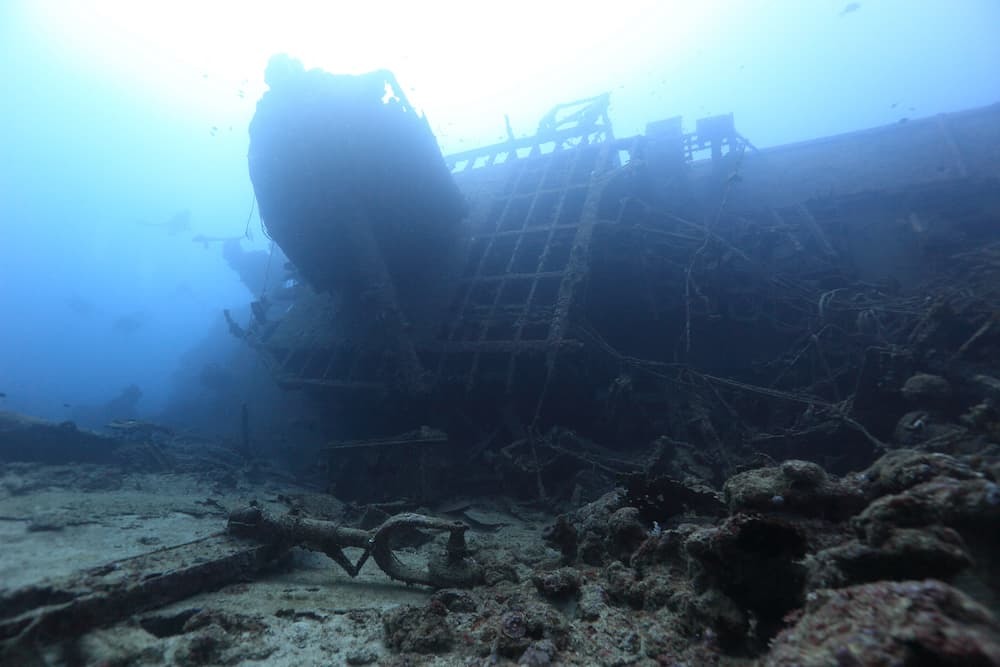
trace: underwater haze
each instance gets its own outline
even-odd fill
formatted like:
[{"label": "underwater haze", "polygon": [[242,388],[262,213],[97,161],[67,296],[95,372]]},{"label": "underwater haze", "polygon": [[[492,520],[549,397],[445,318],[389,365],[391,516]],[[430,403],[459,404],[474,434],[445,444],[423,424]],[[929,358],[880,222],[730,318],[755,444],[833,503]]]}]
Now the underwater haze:
[{"label": "underwater haze", "polygon": [[1000,3],[995,0],[941,0],[626,2],[589,6],[578,3],[294,3],[14,2],[0,8],[0,69],[4,86],[0,117],[0,409],[97,424],[115,401],[128,416],[156,418],[179,396],[194,399],[227,383],[224,363],[241,344],[225,330],[224,308],[246,320],[257,282],[240,276],[223,252],[228,237],[251,262],[271,249],[252,208],[253,192],[247,170],[248,125],[264,88],[264,66],[271,55],[285,51],[308,66],[349,74],[384,68],[393,71],[412,102],[426,115],[446,155],[505,139],[504,114],[517,136],[532,134],[544,113],[555,104],[611,92],[610,117],[617,137],[641,133],[648,122],[682,114],[689,129],[699,117],[734,112],[738,132],[761,148],[995,103],[1000,99]]}]

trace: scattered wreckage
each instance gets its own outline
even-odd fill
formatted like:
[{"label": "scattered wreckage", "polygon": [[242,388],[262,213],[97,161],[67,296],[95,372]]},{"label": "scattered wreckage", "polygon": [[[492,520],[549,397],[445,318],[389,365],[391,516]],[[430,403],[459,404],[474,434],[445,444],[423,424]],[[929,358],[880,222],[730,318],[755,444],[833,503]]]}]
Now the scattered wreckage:
[{"label": "scattered wreckage", "polygon": [[[21,655],[31,655],[33,645],[52,641],[65,642],[89,631],[203,592],[250,579],[263,569],[270,566],[294,546],[323,552],[353,578],[370,558],[390,578],[408,584],[440,588],[470,587],[482,581],[482,570],[472,558],[464,536],[468,528],[464,523],[408,513],[394,515],[372,530],[364,530],[292,514],[277,516],[253,505],[231,511],[226,530],[201,539],[117,561],[61,579],[51,579],[23,588],[3,591],[0,600],[0,658],[11,661]],[[399,560],[394,552],[396,538],[402,533],[416,530],[448,533],[442,552],[421,568]],[[343,549],[360,549],[360,556],[352,563]]]}]

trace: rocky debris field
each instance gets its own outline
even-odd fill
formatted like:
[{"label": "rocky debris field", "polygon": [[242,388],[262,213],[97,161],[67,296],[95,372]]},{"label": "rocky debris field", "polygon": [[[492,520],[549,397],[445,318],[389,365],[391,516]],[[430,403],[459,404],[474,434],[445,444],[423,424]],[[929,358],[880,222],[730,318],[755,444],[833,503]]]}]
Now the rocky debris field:
[{"label": "rocky debris field", "polygon": [[[401,511],[467,523],[469,555],[478,569],[473,586],[435,590],[393,582],[370,562],[353,578],[321,553],[294,548],[253,578],[131,614],[127,620],[57,641],[18,642],[16,636],[2,636],[5,664],[196,665],[913,665],[1000,665],[1000,485],[1000,447],[991,441],[997,426],[996,413],[978,406],[952,418],[918,406],[942,395],[941,381],[919,376],[903,388],[919,412],[902,417],[898,438],[865,469],[836,476],[816,462],[792,459],[745,466],[716,488],[703,479],[662,474],[629,478],[589,503],[559,507],[499,498],[457,498],[438,504],[355,505],[297,486],[279,472],[257,464],[175,472],[138,470],[128,461],[104,464],[7,463],[0,466],[1,595],[7,597],[52,578],[224,531],[229,511],[253,503],[271,513],[308,517],[368,531]],[[392,547],[400,563],[418,568],[443,551],[445,536],[413,530]],[[358,550],[345,549],[352,563]]]}]

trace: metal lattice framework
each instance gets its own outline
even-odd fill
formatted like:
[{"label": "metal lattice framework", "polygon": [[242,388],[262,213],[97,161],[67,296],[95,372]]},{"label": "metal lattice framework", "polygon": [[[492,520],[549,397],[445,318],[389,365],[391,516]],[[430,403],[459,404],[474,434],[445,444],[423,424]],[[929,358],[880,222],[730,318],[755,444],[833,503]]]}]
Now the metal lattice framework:
[{"label": "metal lattice framework", "polygon": [[[450,156],[445,160],[472,206],[466,221],[467,240],[458,277],[453,281],[448,312],[433,331],[416,330],[406,338],[404,347],[415,350],[420,368],[411,371],[430,379],[432,383],[510,385],[516,375],[519,360],[535,374],[549,354],[582,346],[568,334],[570,313],[577,288],[585,276],[589,242],[596,219],[595,208],[601,189],[601,174],[621,164],[606,111],[607,97],[556,107],[545,119],[537,135]],[[399,374],[372,335],[378,316],[371,323],[345,322],[332,298],[321,293],[298,298],[260,347],[273,373],[284,385],[349,390],[380,391],[387,388],[386,377]]]}]

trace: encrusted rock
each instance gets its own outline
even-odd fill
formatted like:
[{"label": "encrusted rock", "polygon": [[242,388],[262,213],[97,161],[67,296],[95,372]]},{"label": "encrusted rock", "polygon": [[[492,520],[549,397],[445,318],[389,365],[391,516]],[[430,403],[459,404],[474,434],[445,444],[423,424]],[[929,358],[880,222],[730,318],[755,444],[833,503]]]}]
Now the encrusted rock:
[{"label": "encrusted rock", "polygon": [[539,593],[544,597],[555,600],[565,599],[573,596],[580,590],[580,575],[575,569],[564,567],[556,570],[539,572],[532,577],[532,581]]},{"label": "encrusted rock", "polygon": [[857,538],[819,551],[809,558],[809,589],[831,588],[882,580],[935,578],[948,581],[977,562],[995,562],[1000,544],[995,537],[1000,520],[1000,486],[958,460],[946,455],[899,451],[886,455],[864,474],[869,495],[898,490],[878,497],[849,523]]},{"label": "encrusted rock", "polygon": [[447,610],[443,604],[432,603],[426,606],[420,607],[409,605],[403,605],[386,613],[383,618],[383,626],[385,642],[391,649],[401,652],[430,653],[438,653],[450,650],[453,643],[453,635],[452,630],[446,619]]},{"label": "encrusted rock", "polygon": [[651,534],[632,556],[629,563],[640,574],[652,566],[666,564],[673,568],[686,569],[687,563],[683,545],[687,538],[700,527],[694,524],[681,524],[675,528],[662,531],[658,534]]},{"label": "encrusted rock", "polygon": [[488,586],[493,586],[502,582],[518,583],[520,580],[515,564],[511,562],[498,557],[496,553],[484,552],[477,555],[477,562],[481,569],[481,580]]},{"label": "encrusted rock", "polygon": [[518,667],[545,667],[551,664],[553,659],[557,652],[555,644],[551,640],[545,639],[533,643],[528,647],[518,660]]},{"label": "encrusted rock", "polygon": [[893,528],[880,535],[878,544],[870,544],[860,540],[854,540],[819,552],[809,559],[809,589],[834,588],[880,580],[896,580],[932,578],[949,580],[973,563],[958,532],[942,526],[932,526],[924,529]]},{"label": "encrusted rock", "polygon": [[633,569],[615,560],[607,567],[604,574],[607,585],[605,589],[609,598],[614,601],[638,609],[655,610],[669,604],[675,593],[673,580],[661,570],[641,576]]},{"label": "encrusted rock", "polygon": [[579,540],[579,534],[571,519],[568,515],[560,515],[552,525],[545,528],[543,532],[543,539],[551,546],[561,552],[564,563],[571,563],[576,560]]},{"label": "encrusted rock", "polygon": [[917,373],[906,380],[901,390],[904,399],[916,404],[933,405],[939,404],[950,398],[952,392],[950,383],[941,376],[923,373]]},{"label": "encrusted rock", "polygon": [[579,615],[583,620],[592,621],[597,620],[602,614],[607,607],[608,599],[608,594],[606,588],[598,584],[586,584],[581,587],[577,608]]},{"label": "encrusted rock", "polygon": [[467,613],[476,612],[478,604],[475,598],[470,592],[459,589],[443,589],[436,592],[431,599],[443,604],[450,612]]},{"label": "encrusted rock", "polygon": [[912,487],[901,493],[884,496],[875,500],[852,522],[856,529],[871,543],[878,541],[877,533],[892,527],[918,527],[940,524],[966,530],[983,531],[992,534],[1000,523],[1000,485],[983,477],[961,480],[945,477],[936,477],[931,480]]},{"label": "encrusted rock", "polygon": [[497,650],[501,655],[512,656],[524,652],[530,644],[530,639],[528,635],[528,623],[525,613],[521,610],[511,610],[503,614],[499,620]]},{"label": "encrusted rock", "polygon": [[515,603],[506,611],[500,615],[496,632],[496,653],[504,657],[517,658],[524,654],[533,643],[539,640],[551,640],[555,648],[561,650],[567,646],[569,637],[566,621],[560,613],[547,604],[528,602],[523,604]]},{"label": "encrusted rock", "polygon": [[872,498],[888,494],[895,494],[940,476],[960,480],[981,478],[982,474],[974,470],[967,464],[951,456],[941,453],[932,453],[906,449],[889,452],[878,459],[860,476],[867,495]]},{"label": "encrusted rock", "polygon": [[607,549],[617,558],[628,558],[645,540],[648,534],[645,525],[641,522],[639,510],[634,507],[624,507],[612,513],[608,521],[609,544]]},{"label": "encrusted rock", "polygon": [[724,646],[738,647],[746,639],[750,623],[747,613],[728,596],[715,588],[698,594],[691,591],[684,591],[677,596],[677,606],[688,635],[693,638],[711,634]]},{"label": "encrusted rock", "polygon": [[786,513],[837,520],[849,517],[862,509],[865,504],[865,499],[857,484],[849,480],[843,481],[832,478],[817,464],[798,460],[788,460],[777,466],[756,469],[737,474],[730,478],[724,486],[724,495],[731,512],[752,511]]},{"label": "encrusted rock", "polygon": [[693,532],[685,543],[685,549],[702,570],[701,575],[695,577],[694,584],[700,590],[717,589],[756,616],[758,638],[765,639],[775,632],[783,616],[801,603],[806,571],[801,561],[806,552],[806,537],[794,523],[777,516],[738,515],[728,519],[719,526]]},{"label": "encrusted rock", "polygon": [[179,641],[173,657],[177,664],[194,665],[212,665],[225,664],[223,657],[226,652],[234,643],[233,638],[221,627],[213,623],[183,636]]},{"label": "encrusted rock", "polygon": [[641,589],[637,585],[635,572],[618,561],[614,561],[607,566],[604,575],[607,585],[606,589],[610,599],[620,604],[625,604],[638,609],[643,608],[643,597]]},{"label": "encrusted rock", "polygon": [[987,610],[957,590],[939,581],[919,581],[871,583],[834,591],[820,591],[812,594],[805,608],[793,614],[794,626],[784,630],[773,640],[771,650],[762,663],[766,667],[798,667],[884,665],[914,666],[931,665],[1000,665],[1000,626]]},{"label": "encrusted rock", "polygon": [[607,558],[607,537],[603,530],[596,527],[585,532],[581,540],[578,554],[581,561],[586,564],[597,566],[601,565]]},{"label": "encrusted rock", "polygon": [[370,647],[360,647],[348,652],[345,657],[347,665],[355,666],[356,665],[366,665],[374,663],[378,658],[378,652]]},{"label": "encrusted rock", "polygon": [[[619,488],[568,514],[558,517],[555,524],[547,530],[544,536],[547,542],[562,551],[564,563],[569,564],[578,559],[586,564],[600,566],[608,559],[610,551],[615,552],[627,547],[628,543],[621,541],[635,529],[631,521],[622,516],[615,520],[616,533],[613,537],[609,526],[613,514],[623,508],[625,492]],[[625,557],[620,553],[615,553],[616,557]]]}]

